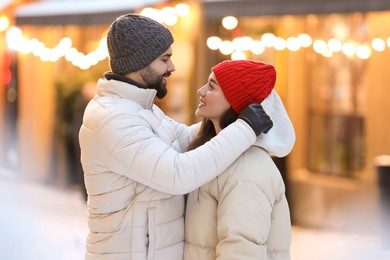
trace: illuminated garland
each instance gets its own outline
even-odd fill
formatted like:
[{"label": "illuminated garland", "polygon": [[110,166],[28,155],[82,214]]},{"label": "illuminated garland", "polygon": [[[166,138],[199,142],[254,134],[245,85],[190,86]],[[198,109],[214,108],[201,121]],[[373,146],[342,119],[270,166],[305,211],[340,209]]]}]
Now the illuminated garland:
[{"label": "illuminated garland", "polygon": [[[11,27],[6,32],[7,45],[9,49],[24,54],[32,54],[38,57],[45,62],[55,62],[63,57],[75,66],[85,70],[95,65],[108,57],[108,52],[106,42],[106,38],[101,39],[97,48],[93,51],[87,54],[84,54],[72,46],[72,40],[68,37],[63,37],[54,48],[47,48],[44,43],[35,38],[29,39],[25,38],[21,29],[16,27]],[[168,26],[172,26],[176,24],[179,17],[187,16],[190,10],[188,4],[179,4],[174,7],[165,7],[160,10],[148,7],[143,9],[140,13]]]},{"label": "illuminated garland", "polygon": [[21,29],[16,27],[12,27],[6,32],[7,45],[10,50],[13,50],[23,54],[32,54],[40,58],[44,62],[55,62],[63,57],[75,66],[85,70],[107,58],[108,54],[106,42],[106,38],[102,38],[97,49],[91,52],[86,55],[76,49],[77,48],[72,47],[72,40],[68,37],[62,38],[58,44],[53,48],[47,48],[44,43],[41,42],[35,38],[30,39],[24,38]]},{"label": "illuminated garland", "polygon": [[[334,38],[329,39],[328,41],[322,40],[313,40],[308,34],[301,34],[296,37],[290,37],[286,39],[278,37],[271,33],[266,33],[261,36],[261,40],[255,40],[247,36],[234,38],[233,40],[223,40],[217,36],[212,36],[207,39],[207,46],[212,50],[218,50],[225,55],[231,55],[231,60],[242,59],[246,59],[246,52],[250,52],[256,55],[262,54],[267,48],[273,48],[276,50],[281,51],[287,49],[294,52],[295,51],[312,46],[315,52],[326,57],[332,57],[334,53],[342,52],[344,54],[349,57],[355,57],[362,59],[368,59],[371,55],[373,50],[380,52],[384,51],[386,47],[386,41],[380,38],[375,38],[369,43],[360,44],[351,40],[344,42]],[[232,16],[228,16],[222,19],[222,24],[225,29],[232,30],[238,26],[238,19]],[[390,49],[390,36],[387,39],[387,45]]]},{"label": "illuminated garland", "polygon": [[[268,47],[280,51],[287,49],[290,51],[297,51],[303,48],[307,48],[311,46],[315,52],[326,57],[331,57],[335,53],[341,52],[349,57],[357,57],[361,59],[368,59],[371,55],[373,50],[379,52],[384,51],[387,45],[390,49],[390,36],[386,40],[379,38],[375,38],[369,43],[360,44],[351,40],[344,42],[334,38],[327,40],[313,40],[308,34],[301,34],[296,37],[282,38],[270,33],[266,33],[261,36],[261,40],[255,40],[247,36],[234,38],[233,40],[223,40],[215,35],[207,39],[207,46],[213,50],[218,50],[225,55],[231,55],[231,59],[246,59],[247,55],[246,52],[250,52],[256,55],[262,54]],[[53,48],[47,48],[44,43],[35,38],[29,39],[23,37],[23,33],[20,28],[14,27],[10,27],[6,32],[7,45],[9,49],[25,54],[32,54],[38,57],[45,62],[55,62],[63,57],[75,66],[85,70],[95,65],[108,57],[106,38],[101,39],[97,48],[88,54],[84,54],[72,46],[72,40],[68,37],[62,38],[58,44]],[[176,24],[179,16],[185,16],[190,12],[188,4],[179,4],[174,7],[165,7],[160,10],[148,7],[143,9],[140,13],[168,26],[172,26]],[[227,29],[232,31],[239,23],[235,17],[229,16],[222,19],[222,25]],[[0,25],[7,24],[2,17]]]},{"label": "illuminated garland", "polygon": [[[380,52],[384,51],[386,47],[386,41],[380,38],[375,38],[369,43],[360,44],[350,40],[344,43],[337,39],[333,38],[327,41],[323,40],[313,40],[308,34],[301,34],[296,37],[289,37],[287,40],[276,36],[270,33],[266,33],[261,36],[261,40],[255,40],[248,36],[234,38],[232,41],[222,39],[216,36],[209,37],[207,40],[207,46],[212,50],[218,50],[225,55],[231,55],[231,59],[246,59],[246,52],[248,51],[256,55],[262,54],[268,47],[280,51],[287,49],[294,52],[311,46],[315,52],[324,56],[325,57],[332,57],[334,53],[342,53],[349,57],[355,56],[360,59],[368,59],[371,55],[373,50]],[[390,49],[390,36],[387,40],[387,45]]]}]

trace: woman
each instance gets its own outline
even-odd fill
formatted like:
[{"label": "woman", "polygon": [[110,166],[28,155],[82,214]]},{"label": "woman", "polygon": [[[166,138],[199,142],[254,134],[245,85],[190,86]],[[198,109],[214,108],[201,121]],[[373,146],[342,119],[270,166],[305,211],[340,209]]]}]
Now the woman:
[{"label": "woman", "polygon": [[292,149],[295,139],[294,129],[279,97],[273,89],[276,79],[276,71],[272,65],[254,61],[225,61],[212,68],[208,83],[197,91],[200,97],[196,115],[203,118],[200,130],[190,146],[190,151],[205,143],[227,126],[236,120],[237,116],[246,105],[255,102],[260,103],[273,122],[273,126],[269,132],[260,136],[254,145],[244,153],[223,173],[215,179],[189,194],[187,202],[185,230],[185,260],[230,259],[290,259],[291,225],[288,204],[285,195],[285,187],[281,175],[273,161],[271,156],[285,157]]}]

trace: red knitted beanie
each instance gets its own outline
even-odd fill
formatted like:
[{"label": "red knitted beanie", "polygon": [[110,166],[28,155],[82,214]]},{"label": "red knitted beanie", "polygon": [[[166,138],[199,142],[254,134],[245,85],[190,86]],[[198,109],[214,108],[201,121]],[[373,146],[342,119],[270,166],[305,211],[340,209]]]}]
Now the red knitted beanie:
[{"label": "red knitted beanie", "polygon": [[229,60],[220,63],[212,68],[212,70],[226,98],[236,113],[240,114],[245,107],[252,103],[260,103],[270,94],[274,87],[276,79],[276,69],[271,65],[255,61],[241,60],[237,60],[233,61]]}]

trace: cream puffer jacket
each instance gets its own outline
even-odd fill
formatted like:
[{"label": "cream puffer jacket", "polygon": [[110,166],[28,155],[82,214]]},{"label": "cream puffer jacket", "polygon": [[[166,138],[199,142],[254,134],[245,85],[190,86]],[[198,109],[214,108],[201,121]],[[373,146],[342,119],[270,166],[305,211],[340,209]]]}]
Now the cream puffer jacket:
[{"label": "cream puffer jacket", "polygon": [[264,109],[274,122],[274,126],[269,133],[259,136],[255,144],[244,153],[222,174],[215,179],[189,194],[187,199],[185,225],[185,247],[184,260],[246,260],[250,259],[263,260],[269,259],[278,260],[290,259],[291,227],[289,207],[285,194],[285,187],[284,182],[278,169],[271,158],[270,153],[279,156],[285,156],[290,152],[295,141],[295,133],[291,123],[278,95],[274,92],[263,104]]},{"label": "cream puffer jacket", "polygon": [[254,143],[256,138],[250,126],[240,119],[223,132],[220,138],[215,138],[199,149],[185,153],[179,153],[186,150],[189,142],[198,126],[189,127],[175,122],[168,117],[154,104],[155,90],[139,88],[130,84],[115,80],[100,79],[97,85],[97,94],[87,107],[84,114],[83,124],[79,134],[81,150],[81,157],[88,196],[88,223],[90,231],[87,240],[87,248],[86,259],[181,260],[183,256],[184,242],[184,199],[183,195],[210,181],[227,168],[234,160]]}]

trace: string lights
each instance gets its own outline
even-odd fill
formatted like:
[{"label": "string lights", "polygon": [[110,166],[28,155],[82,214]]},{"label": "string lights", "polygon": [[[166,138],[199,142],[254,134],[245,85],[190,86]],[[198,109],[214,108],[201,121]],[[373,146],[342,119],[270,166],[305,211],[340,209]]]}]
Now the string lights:
[{"label": "string lights", "polygon": [[[327,41],[318,39],[314,40],[307,34],[300,34],[295,37],[290,37],[286,39],[279,37],[271,33],[265,33],[256,40],[247,36],[234,38],[231,40],[224,40],[217,36],[212,36],[207,39],[207,45],[210,50],[218,50],[225,55],[231,55],[231,59],[246,59],[248,51],[256,55],[262,54],[268,48],[273,48],[279,51],[287,50],[295,52],[303,48],[307,48],[311,46],[315,52],[326,57],[331,57],[336,53],[340,52],[349,57],[356,57],[360,59],[368,59],[371,55],[373,51],[381,52],[385,50],[387,41],[387,45],[390,49],[390,37],[388,37],[386,41],[380,38],[375,38],[369,43],[360,43],[350,40],[343,42],[335,38],[332,38]],[[231,30],[237,27],[238,21],[235,17],[229,16],[222,19],[222,24],[225,29]]]},{"label": "string lights", "polygon": [[[266,33],[255,39],[248,36],[234,38],[231,40],[224,40],[217,36],[212,36],[207,39],[207,46],[212,50],[218,50],[225,55],[230,55],[232,60],[239,59],[246,59],[248,51],[255,55],[259,55],[266,51],[267,48],[273,48],[278,51],[288,50],[294,52],[298,51],[303,48],[308,48],[311,46],[315,52],[326,57],[331,57],[336,53],[342,53],[349,57],[356,57],[360,59],[367,59],[371,56],[373,51],[381,52],[386,49],[386,44],[390,49],[390,36],[387,39],[375,38],[369,43],[360,43],[350,40],[343,42],[335,38],[327,40],[315,39],[308,35],[303,33],[293,37],[283,38],[270,33]],[[5,17],[0,17],[0,31],[5,31],[8,49],[24,54],[32,54],[38,57],[45,62],[55,62],[62,58],[83,70],[87,69],[108,57],[108,53],[106,43],[106,38],[101,39],[96,49],[87,54],[84,54],[73,47],[72,40],[68,37],[63,37],[54,48],[47,48],[44,43],[35,38],[29,39],[23,36],[22,30],[17,27],[9,27],[9,20]],[[190,11],[190,7],[186,4],[181,3],[173,7],[166,7],[159,9],[148,7],[141,10],[140,14],[151,18],[168,26],[173,26],[177,23],[179,18],[188,15]],[[232,30],[238,26],[238,19],[232,16],[228,16],[222,19],[222,24],[226,30]]]},{"label": "string lights", "polygon": [[[27,39],[29,38],[24,37],[21,29],[15,26],[8,28],[8,18],[6,21],[0,18],[0,30],[4,27],[4,31],[6,31],[6,38],[8,49],[24,54],[32,54],[37,57],[38,57],[44,62],[55,62],[62,58],[83,70],[87,69],[108,57],[108,53],[105,36],[100,40],[97,48],[89,53],[85,54],[72,47],[73,44],[71,39],[67,37],[62,38],[54,48],[47,48],[44,43],[35,38]],[[179,4],[174,7],[165,7],[160,10],[158,9],[148,7],[143,9],[140,13],[168,26],[172,26],[176,24],[179,17],[187,16],[191,8],[186,4]]]},{"label": "string lights", "polygon": [[9,19],[5,16],[4,15],[0,17],[0,32],[5,31],[9,26]]}]

